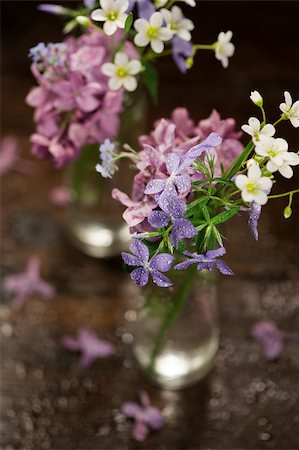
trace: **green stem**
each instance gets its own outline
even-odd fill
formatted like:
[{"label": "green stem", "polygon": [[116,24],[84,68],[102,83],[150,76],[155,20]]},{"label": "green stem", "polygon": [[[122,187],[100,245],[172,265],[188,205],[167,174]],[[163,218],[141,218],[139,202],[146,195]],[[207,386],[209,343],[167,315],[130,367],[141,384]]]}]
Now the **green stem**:
[{"label": "green stem", "polygon": [[157,336],[155,340],[153,348],[151,353],[150,362],[147,370],[151,373],[153,372],[155,364],[155,360],[161,349],[163,345],[168,331],[185,302],[187,298],[193,283],[197,270],[196,265],[190,267],[187,271],[186,275],[182,282],[167,311],[165,315]]},{"label": "green stem", "polygon": [[248,144],[233,164],[229,167],[225,173],[224,172],[223,178],[230,179],[236,174],[241,166],[242,166],[243,162],[247,160],[250,154],[254,147],[254,145],[252,141],[251,140]]},{"label": "green stem", "polygon": [[192,49],[196,51],[199,50],[214,50],[215,48],[215,44],[197,44],[192,46]]},{"label": "green stem", "polygon": [[287,196],[292,195],[299,192],[299,189],[295,189],[297,190],[294,190],[284,193],[268,196],[268,200],[269,199],[279,198]]}]

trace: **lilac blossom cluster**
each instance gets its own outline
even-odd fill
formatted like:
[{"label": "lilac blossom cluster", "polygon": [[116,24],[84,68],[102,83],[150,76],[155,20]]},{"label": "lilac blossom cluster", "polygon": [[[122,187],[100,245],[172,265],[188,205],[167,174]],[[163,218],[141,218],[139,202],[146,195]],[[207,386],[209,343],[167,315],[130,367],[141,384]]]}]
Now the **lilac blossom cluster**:
[{"label": "lilac blossom cluster", "polygon": [[[33,60],[31,70],[39,85],[31,89],[26,99],[28,105],[35,108],[34,115],[36,130],[30,139],[33,154],[40,158],[51,158],[55,167],[61,167],[70,161],[76,158],[85,145],[102,142],[106,139],[114,137],[118,133],[120,122],[119,115],[123,107],[123,90],[113,91],[109,88],[107,78],[101,71],[102,65],[111,59],[109,38],[103,35],[97,29],[89,29],[79,38],[68,38],[62,43],[44,45],[42,42],[30,50],[29,55]],[[128,43],[124,50],[130,54],[135,54],[132,46]],[[114,37],[120,40],[122,36]]]}]

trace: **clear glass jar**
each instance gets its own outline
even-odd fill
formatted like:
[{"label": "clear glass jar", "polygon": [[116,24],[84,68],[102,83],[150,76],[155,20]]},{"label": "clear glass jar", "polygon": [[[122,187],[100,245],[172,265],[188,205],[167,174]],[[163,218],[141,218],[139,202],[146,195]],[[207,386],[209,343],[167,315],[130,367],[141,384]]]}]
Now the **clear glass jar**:
[{"label": "clear glass jar", "polygon": [[[119,170],[112,179],[104,179],[95,171],[95,166],[99,161],[99,143],[85,146],[78,159],[71,164],[67,173],[67,183],[72,193],[72,200],[67,210],[66,219],[66,228],[69,238],[77,248],[88,255],[99,258],[112,257],[127,249],[130,237],[128,228],[122,217],[124,207],[111,197],[111,192],[114,187],[129,193],[131,189],[133,173],[129,168],[129,162],[122,160],[119,165]],[[124,110],[121,116],[121,126],[119,134],[115,139],[121,145],[127,142],[132,146],[137,145],[138,138],[145,130],[147,105],[146,96],[142,88],[127,96],[125,100]]]},{"label": "clear glass jar", "polygon": [[152,284],[140,289],[140,304],[137,314],[137,318],[132,328],[132,332],[134,339],[132,345],[133,353],[138,365],[155,384],[161,387],[169,389],[180,389],[199,381],[207,374],[213,365],[219,342],[219,333],[217,317],[217,279],[215,273],[206,271],[197,272],[195,265],[184,271],[174,271],[170,276],[175,284],[170,288],[162,289]]}]

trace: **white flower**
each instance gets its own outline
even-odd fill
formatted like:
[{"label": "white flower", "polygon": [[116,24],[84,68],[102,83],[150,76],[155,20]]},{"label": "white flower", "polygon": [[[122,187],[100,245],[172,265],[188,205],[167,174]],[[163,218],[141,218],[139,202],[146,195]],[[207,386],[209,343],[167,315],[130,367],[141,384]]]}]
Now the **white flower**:
[{"label": "white flower", "polygon": [[235,179],[235,183],[237,187],[241,190],[241,195],[243,200],[248,203],[255,202],[261,205],[267,204],[268,199],[267,195],[270,191],[272,186],[272,181],[267,177],[262,176],[260,168],[257,164],[251,164],[248,170],[247,176],[243,174],[237,175]]},{"label": "white flower", "polygon": [[117,169],[117,166],[115,165],[114,156],[114,152],[116,151],[116,147],[115,144],[108,139],[106,139],[103,144],[101,144],[99,149],[100,151],[100,157],[102,161],[102,163],[98,163],[95,168],[97,172],[101,174],[103,178],[112,178]]},{"label": "white flower", "polygon": [[[164,6],[168,3],[169,0],[155,0],[155,2],[154,3],[156,8],[160,8]],[[180,0],[190,6],[195,7],[196,5],[196,1],[194,0]]]},{"label": "white flower", "polygon": [[275,133],[275,129],[273,125],[269,124],[266,124],[261,130],[261,125],[259,120],[255,117],[251,117],[250,119],[249,117],[248,126],[247,124],[242,126],[241,128],[243,131],[251,136],[254,143],[257,144],[262,136],[267,136],[269,137],[274,135]]},{"label": "white flower", "polygon": [[184,17],[181,9],[174,5],[170,12],[168,9],[161,9],[161,13],[163,16],[167,26],[172,32],[180,38],[186,41],[190,41],[192,37],[190,31],[194,30],[194,25],[192,21]]},{"label": "white flower", "polygon": [[279,171],[281,175],[287,178],[291,178],[293,175],[293,171],[290,166],[299,165],[299,155],[293,152],[288,152],[288,145],[287,141],[281,138],[276,139],[272,137],[263,137],[256,147],[255,150],[258,155],[269,158],[269,160],[266,167],[269,172],[274,172]]},{"label": "white flower", "polygon": [[218,36],[218,39],[215,45],[215,53],[216,59],[220,60],[224,68],[227,68],[229,63],[228,58],[232,56],[233,56],[235,49],[234,45],[230,42],[231,39],[233,34],[231,30],[226,32],[220,32]]},{"label": "white flower", "polygon": [[103,9],[97,9],[92,12],[91,16],[92,20],[97,21],[104,22],[103,29],[106,35],[110,36],[114,34],[118,28],[124,28],[127,17],[126,11],[127,11],[129,4],[129,0],[100,0],[100,5]]},{"label": "white flower", "polygon": [[173,32],[167,28],[163,26],[163,17],[160,12],[156,12],[151,16],[149,21],[141,18],[136,20],[134,24],[137,33],[134,39],[135,44],[140,47],[145,47],[150,43],[151,47],[154,52],[159,53],[163,52],[164,46],[164,42],[162,41],[167,41],[171,39],[173,35]]},{"label": "white flower", "polygon": [[292,98],[289,92],[285,91],[284,94],[285,99],[285,103],[281,103],[279,107],[282,112],[284,113],[285,117],[289,119],[291,123],[295,128],[299,127],[299,100],[294,103],[293,105],[292,100]]},{"label": "white flower", "polygon": [[259,107],[262,107],[263,105],[263,99],[261,95],[257,90],[251,92],[250,98],[253,103]]},{"label": "white flower", "polygon": [[109,88],[113,90],[117,90],[123,87],[128,91],[134,91],[137,86],[137,82],[134,76],[138,74],[141,70],[142,66],[139,60],[134,59],[130,61],[126,54],[122,52],[118,52],[115,57],[114,63],[105,63],[102,67],[102,71],[106,76],[110,77],[109,82]]}]

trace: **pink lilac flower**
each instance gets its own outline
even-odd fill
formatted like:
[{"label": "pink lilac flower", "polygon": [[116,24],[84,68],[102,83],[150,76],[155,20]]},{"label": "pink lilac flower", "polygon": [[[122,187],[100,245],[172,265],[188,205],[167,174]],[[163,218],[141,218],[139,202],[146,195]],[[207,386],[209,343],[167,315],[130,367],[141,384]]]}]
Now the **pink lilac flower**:
[{"label": "pink lilac flower", "polygon": [[25,272],[14,275],[11,275],[4,278],[4,287],[7,291],[12,292],[15,296],[13,302],[17,307],[21,307],[28,299],[36,295],[47,299],[51,299],[55,294],[55,288],[50,284],[41,279],[40,274],[40,260],[36,257],[31,257],[27,265]]},{"label": "pink lilac flower", "polygon": [[236,122],[233,118],[225,119],[221,119],[220,114],[214,109],[208,119],[200,120],[194,132],[200,139],[204,139],[212,132],[219,134],[222,138],[222,143],[214,153],[215,160],[214,161],[216,175],[221,175],[221,171],[220,162],[225,171],[235,158],[240,154],[243,149],[243,145],[239,140],[242,135],[242,132],[236,132],[235,129]]},{"label": "pink lilac flower", "polygon": [[124,219],[130,227],[135,227],[143,222],[157,205],[157,203],[149,197],[145,196],[141,199],[132,200],[127,194],[121,192],[119,189],[115,188],[112,191],[112,198],[118,201],[128,207],[123,214]]},{"label": "pink lilac flower", "polygon": [[288,333],[280,330],[274,322],[268,321],[259,321],[252,327],[251,332],[252,336],[261,344],[263,356],[270,361],[277,359],[281,356],[283,349],[285,341],[289,340],[295,336],[295,334]]},{"label": "pink lilac flower", "polygon": [[174,259],[173,255],[165,253],[160,253],[149,260],[149,249],[145,244],[135,239],[131,242],[130,248],[131,254],[124,252],[121,253],[124,262],[129,266],[135,266],[139,267],[132,271],[130,275],[132,280],[139,286],[144,286],[148,283],[149,275],[151,275],[153,282],[160,287],[170,287],[173,283],[161,272],[165,272],[169,271],[173,263]]},{"label": "pink lilac flower", "polygon": [[[107,138],[111,139],[117,134],[120,124],[119,116],[123,106],[123,91],[112,92],[108,86],[108,80],[101,71],[102,64],[111,60],[110,40],[98,30],[91,28],[78,38],[67,38],[63,43],[43,45],[42,43],[30,51],[34,61],[31,67],[33,73],[39,85],[31,90],[26,99],[27,103],[35,109],[34,118],[36,125],[36,131],[31,137],[32,153],[40,158],[50,158],[56,167],[61,167],[77,157],[85,145],[103,142]],[[132,52],[132,47],[128,41],[123,49],[127,52]],[[122,35],[115,34],[115,46]]]},{"label": "pink lilac flower", "polygon": [[104,358],[112,355],[115,353],[115,349],[114,345],[107,341],[99,338],[94,331],[88,328],[80,328],[77,333],[77,337],[69,336],[64,336],[62,340],[62,345],[67,349],[71,351],[77,352],[81,352],[80,364],[85,368],[89,367],[96,359],[100,358]]},{"label": "pink lilac flower", "polygon": [[137,441],[144,441],[148,435],[151,430],[159,430],[164,426],[165,422],[164,418],[160,410],[156,407],[151,406],[149,398],[146,392],[142,391],[140,394],[140,404],[133,402],[126,402],[122,404],[121,410],[124,415],[128,418],[133,419],[135,423],[132,432],[132,437]]},{"label": "pink lilac flower", "polygon": [[148,218],[148,221],[151,226],[155,228],[161,228],[167,226],[171,220],[172,225],[170,237],[171,242],[174,247],[178,248],[179,241],[186,238],[188,239],[192,238],[196,236],[198,232],[191,222],[183,217],[186,211],[186,205],[182,202],[178,201],[174,201],[170,198],[167,205],[165,204],[167,212],[161,211],[153,211]]},{"label": "pink lilac flower", "polygon": [[222,261],[217,258],[223,256],[226,252],[225,247],[220,247],[219,249],[213,250],[208,251],[204,254],[199,255],[195,253],[191,253],[185,250],[184,255],[188,256],[190,259],[187,260],[174,266],[174,269],[179,270],[184,270],[193,264],[197,264],[197,271],[204,270],[211,270],[216,266],[220,272],[225,275],[234,275],[233,271]]},{"label": "pink lilac flower", "polygon": [[174,109],[171,115],[171,120],[175,125],[175,134],[185,140],[189,137],[187,136],[192,136],[195,125],[194,126],[194,121],[190,118],[188,110],[185,108],[179,107],[175,109]]},{"label": "pink lilac flower", "polygon": [[51,202],[57,206],[61,206],[62,207],[67,205],[71,202],[72,198],[72,193],[70,189],[66,186],[56,186],[50,193],[49,198]]}]

